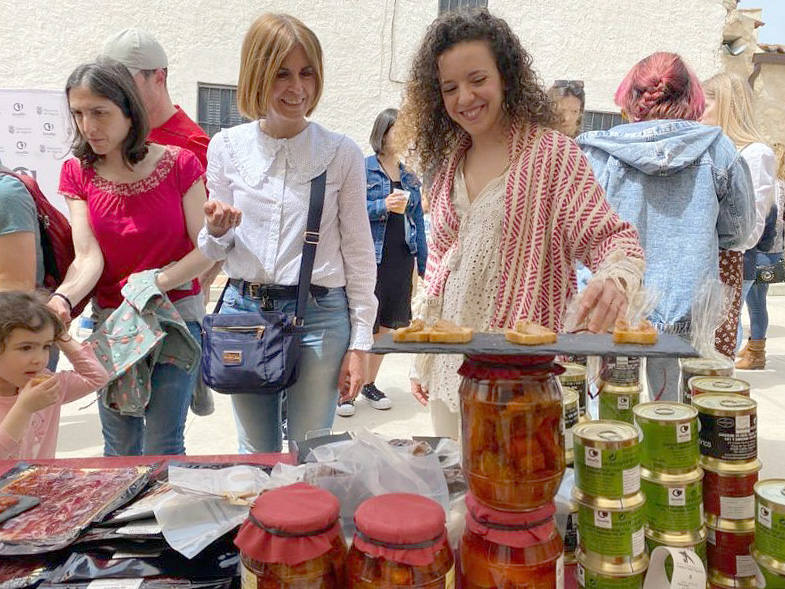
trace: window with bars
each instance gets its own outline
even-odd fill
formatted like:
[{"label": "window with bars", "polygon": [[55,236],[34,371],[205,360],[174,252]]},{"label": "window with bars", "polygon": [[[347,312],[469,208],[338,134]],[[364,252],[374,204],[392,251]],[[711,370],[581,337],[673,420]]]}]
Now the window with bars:
[{"label": "window with bars", "polygon": [[601,130],[607,130],[617,125],[624,123],[624,121],[620,114],[616,112],[596,111],[586,110],[583,115],[581,132]]},{"label": "window with bars", "polygon": [[198,83],[198,123],[207,134],[211,137],[223,128],[231,127],[248,121],[237,111],[236,92],[236,86]]},{"label": "window with bars", "polygon": [[487,8],[488,6],[488,0],[439,0],[439,15],[449,11],[464,8],[482,7]]}]

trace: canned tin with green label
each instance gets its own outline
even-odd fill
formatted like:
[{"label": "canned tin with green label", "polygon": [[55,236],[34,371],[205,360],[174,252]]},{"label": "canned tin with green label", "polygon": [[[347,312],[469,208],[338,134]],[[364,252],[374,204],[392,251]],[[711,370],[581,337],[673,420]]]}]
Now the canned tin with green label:
[{"label": "canned tin with green label", "polygon": [[606,356],[601,358],[600,371],[600,380],[605,383],[624,386],[635,385],[640,385],[641,379],[641,359],[638,357],[616,356]]},{"label": "canned tin with green label", "polygon": [[579,544],[583,550],[609,557],[634,558],[645,552],[645,521],[643,508],[646,500],[641,492],[621,499],[611,499],[589,496],[576,487],[573,491],[573,498],[578,505],[578,522]]},{"label": "canned tin with green label", "polygon": [[767,555],[761,553],[755,545],[751,549],[751,553],[758,566],[765,581],[765,589],[781,589],[785,588],[785,562],[779,561]]},{"label": "canned tin with green label", "polygon": [[649,564],[649,557],[644,553],[631,561],[621,564],[614,560],[579,550],[576,554],[577,563],[576,576],[578,586],[584,589],[642,589],[645,573]]},{"label": "canned tin with green label", "polygon": [[604,383],[601,386],[599,394],[599,418],[603,420],[614,420],[634,424],[634,418],[633,409],[640,401],[641,386],[636,384],[634,385],[619,385]]},{"label": "canned tin with green label", "polygon": [[785,562],[785,479],[770,479],[757,482],[754,487],[756,505],[755,544],[758,551],[762,554],[770,557],[780,562]]},{"label": "canned tin with green label", "polygon": [[693,399],[693,406],[698,410],[700,425],[699,437],[701,453],[712,458],[733,461],[743,461],[755,459],[757,455],[757,419],[756,412],[757,404],[754,400],[735,394],[703,394]]},{"label": "canned tin with green label", "polygon": [[560,364],[565,370],[558,378],[564,392],[568,390],[572,390],[578,395],[579,403],[579,411],[581,415],[585,414],[586,406],[587,384],[587,371],[586,366],[576,363],[565,362]]},{"label": "canned tin with green label", "polygon": [[688,387],[691,393],[692,399],[701,394],[739,394],[746,397],[750,397],[750,384],[746,381],[732,377],[720,376],[694,376],[688,382]]},{"label": "canned tin with green label", "polygon": [[[648,553],[651,554],[656,547],[661,546],[691,550],[696,553],[705,566],[707,562],[707,531],[703,526],[695,530],[684,532],[677,532],[661,531],[647,528],[645,533]],[[672,561],[669,568],[666,562],[666,571],[669,577],[672,573]]]},{"label": "canned tin with green label", "polygon": [[686,531],[695,530],[703,526],[703,494],[702,487],[703,471],[698,468],[690,472],[679,474],[667,474],[646,469],[641,470],[641,486],[646,499],[645,513],[648,527],[662,531]]},{"label": "canned tin with green label", "polygon": [[580,418],[578,393],[574,390],[569,388],[563,388],[563,395],[562,399],[563,407],[563,413],[565,433],[565,452],[566,462],[569,466],[573,464],[574,456],[573,429],[579,422]]},{"label": "canned tin with green label", "polygon": [[638,433],[636,428],[629,424],[613,421],[599,421],[583,422],[573,428],[573,434],[575,458],[575,485],[589,495],[616,499],[636,493],[640,488],[640,463]]},{"label": "canned tin with green label", "polygon": [[696,409],[680,403],[666,402],[651,402],[638,405],[634,408],[635,419],[643,435],[641,446],[641,466],[649,469],[673,472],[688,472],[697,468],[700,457],[698,423],[698,413]]},{"label": "canned tin with green label", "polygon": [[680,386],[679,392],[684,403],[690,404],[691,400],[691,392],[688,386],[689,379],[695,376],[733,376],[734,372],[734,364],[730,359],[724,358],[691,358],[680,360],[681,373]]}]

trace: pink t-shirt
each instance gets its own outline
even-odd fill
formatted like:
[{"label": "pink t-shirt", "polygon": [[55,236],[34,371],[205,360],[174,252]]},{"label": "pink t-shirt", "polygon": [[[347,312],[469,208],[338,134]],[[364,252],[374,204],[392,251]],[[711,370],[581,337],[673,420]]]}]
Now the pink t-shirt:
[{"label": "pink t-shirt", "polygon": [[[37,459],[54,458],[56,449],[61,405],[78,399],[106,385],[109,376],[103,366],[97,359],[90,344],[84,344],[75,352],[65,353],[68,359],[74,367],[74,371],[64,371],[56,373],[54,378],[58,379],[60,387],[60,401],[33,414],[26,432],[20,441],[15,440],[0,426],[0,459]],[[0,396],[0,421],[6,416],[19,397],[14,396]]]},{"label": "pink t-shirt", "polygon": [[[182,202],[183,195],[197,182],[201,182],[204,174],[203,167],[191,151],[175,146],[165,146],[165,151],[150,176],[132,183],[118,183],[107,180],[96,174],[92,167],[83,167],[75,157],[64,163],[61,171],[59,191],[65,197],[87,201],[89,221],[104,257],[104,270],[95,288],[98,305],[103,308],[116,308],[123,302],[121,290],[130,275],[136,272],[163,267],[178,260],[193,250],[194,246],[188,234]],[[193,280],[190,289],[179,289],[168,292],[170,300],[175,301],[199,292],[198,280]]]}]

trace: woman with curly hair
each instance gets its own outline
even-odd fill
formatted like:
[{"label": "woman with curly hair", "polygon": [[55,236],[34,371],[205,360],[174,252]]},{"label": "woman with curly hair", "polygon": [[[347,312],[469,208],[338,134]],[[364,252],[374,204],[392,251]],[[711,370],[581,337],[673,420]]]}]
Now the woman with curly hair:
[{"label": "woman with curly hair", "polygon": [[[568,299],[576,292],[574,262],[581,261],[597,273],[580,300],[576,323],[594,331],[604,331],[626,312],[628,296],[639,287],[643,269],[643,256],[635,229],[613,214],[576,143],[550,128],[555,120],[550,101],[538,83],[529,56],[506,22],[482,10],[450,12],[436,20],[430,27],[415,58],[403,105],[396,127],[396,142],[401,150],[412,150],[415,167],[425,172],[436,171],[431,197],[431,228],[424,294],[419,296],[414,312],[428,322],[441,318],[482,331],[511,327],[519,320],[531,320],[552,329],[561,329]],[[462,356],[417,357],[412,382],[412,393],[423,405],[430,400],[435,434],[458,437],[458,370]]]},{"label": "woman with curly hair", "polygon": [[[706,278],[720,278],[720,248],[733,248],[743,242],[751,228],[752,217],[749,173],[733,145],[720,128],[703,126],[697,122],[704,110],[704,94],[695,75],[676,53],[657,52],[647,57],[632,67],[617,89],[614,100],[629,123],[608,130],[585,133],[577,139],[592,165],[599,181],[607,191],[608,200],[621,217],[633,223],[641,236],[647,262],[644,285],[660,297],[649,318],[658,331],[689,337],[692,325],[691,308],[694,299]],[[652,398],[678,400],[679,363],[673,358],[648,358],[647,363],[648,384]]]}]

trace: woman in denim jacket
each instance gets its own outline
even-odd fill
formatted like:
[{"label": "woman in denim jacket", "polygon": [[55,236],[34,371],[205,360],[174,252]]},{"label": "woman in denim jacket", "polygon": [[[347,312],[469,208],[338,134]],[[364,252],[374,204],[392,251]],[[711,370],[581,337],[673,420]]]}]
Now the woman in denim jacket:
[{"label": "woman in denim jacket", "polygon": [[[630,123],[609,130],[583,134],[577,139],[591,163],[600,184],[605,188],[609,202],[622,218],[633,223],[639,232],[646,259],[644,285],[661,295],[649,318],[659,331],[688,337],[691,325],[691,304],[702,283],[719,275],[719,248],[731,249],[743,243],[752,229],[754,221],[753,191],[749,171],[733,144],[718,127],[707,127],[696,122],[704,110],[704,97],[699,81],[677,54],[656,52],[633,67],[616,92],[615,100]],[[675,359],[648,359],[648,383],[652,398],[676,400],[679,369]]]},{"label": "woman in denim jacket", "polygon": [[[390,147],[390,132],[398,116],[398,109],[387,108],[376,117],[369,141],[375,153],[365,159],[367,182],[367,210],[374,242],[377,270],[375,293],[379,303],[374,330],[375,338],[389,330],[408,325],[411,319],[412,277],[416,258],[418,276],[425,274],[427,255],[426,235],[420,189],[421,184],[416,176],[404,168]],[[375,386],[374,381],[383,359],[382,355],[370,355],[368,379],[361,392],[374,409],[384,410],[392,407],[389,398]],[[353,399],[339,405],[338,414],[347,417],[354,414]]]}]

